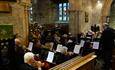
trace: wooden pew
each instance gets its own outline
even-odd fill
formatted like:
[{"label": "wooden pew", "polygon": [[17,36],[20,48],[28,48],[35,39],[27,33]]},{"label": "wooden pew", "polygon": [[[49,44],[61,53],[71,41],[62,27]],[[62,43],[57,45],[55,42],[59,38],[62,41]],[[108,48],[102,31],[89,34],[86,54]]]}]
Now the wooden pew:
[{"label": "wooden pew", "polygon": [[96,55],[94,55],[94,51],[93,53],[91,53],[87,55],[82,57],[83,56],[78,56],[65,62],[54,67],[49,69],[50,70],[95,70],[95,66],[94,62],[95,64]]}]

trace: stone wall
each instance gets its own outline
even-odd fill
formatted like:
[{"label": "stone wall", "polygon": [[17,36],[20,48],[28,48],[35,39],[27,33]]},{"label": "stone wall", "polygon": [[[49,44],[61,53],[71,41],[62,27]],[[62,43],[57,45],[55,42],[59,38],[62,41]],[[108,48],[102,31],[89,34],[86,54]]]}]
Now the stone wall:
[{"label": "stone wall", "polygon": [[[102,16],[106,14],[102,14],[104,13],[108,13],[108,10],[110,3],[112,0],[101,0],[102,6],[100,7],[98,7],[97,2],[98,4],[97,0],[69,0],[70,5],[69,14],[70,19],[69,24],[69,31],[74,35],[75,35],[81,32],[86,32],[90,29],[91,25],[97,24],[102,25],[100,24],[104,22],[102,22],[103,20]],[[57,14],[56,8],[56,4],[54,4],[50,1],[52,0],[35,0],[38,2],[35,4],[33,4],[33,6],[34,12],[33,10],[34,21],[38,22],[40,24],[54,24],[56,20],[57,16],[56,14]],[[87,20],[89,21],[86,21]]]},{"label": "stone wall", "polygon": [[56,14],[56,4],[51,2],[51,0],[37,0],[37,3],[33,2],[33,18],[34,20],[32,21],[38,22],[40,24],[51,24],[55,22],[57,12]]},{"label": "stone wall", "polygon": [[22,3],[21,0],[19,1],[21,2],[16,1],[18,2],[8,2],[10,7],[11,7],[11,9],[9,13],[0,13],[0,24],[9,24],[13,25],[13,32],[14,34],[18,34],[20,39],[21,39],[23,44],[26,45],[27,44],[28,34],[28,21],[27,8],[27,4],[26,3]]},{"label": "stone wall", "polygon": [[[97,24],[101,26],[99,27],[103,26],[101,25],[105,19],[103,19],[103,15],[104,17],[107,16],[109,13],[109,11],[111,3],[112,0],[99,0],[102,2],[98,3],[100,2],[97,2],[97,0],[76,0],[78,1],[74,0],[69,0],[70,4],[70,21],[69,26],[70,32],[72,32],[72,34],[76,35],[78,33],[83,32],[87,32],[90,28],[92,25]],[[86,19],[86,17],[88,17],[87,20],[89,21],[85,21]],[[78,12],[79,10],[79,14],[75,14]],[[72,10],[74,10],[74,12],[71,11]]]}]

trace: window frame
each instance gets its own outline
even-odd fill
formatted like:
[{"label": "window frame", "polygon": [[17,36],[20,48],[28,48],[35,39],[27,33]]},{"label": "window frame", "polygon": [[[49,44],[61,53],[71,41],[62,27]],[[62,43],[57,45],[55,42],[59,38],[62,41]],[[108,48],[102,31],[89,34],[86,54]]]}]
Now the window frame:
[{"label": "window frame", "polygon": [[[69,8],[69,3],[67,2],[61,2],[63,3],[58,3],[57,8],[58,13],[56,14],[58,15],[57,20],[56,22],[59,23],[68,23],[69,21],[69,14],[66,12]],[[61,10],[61,14],[60,12]],[[65,8],[65,9],[64,10],[64,8]]]}]

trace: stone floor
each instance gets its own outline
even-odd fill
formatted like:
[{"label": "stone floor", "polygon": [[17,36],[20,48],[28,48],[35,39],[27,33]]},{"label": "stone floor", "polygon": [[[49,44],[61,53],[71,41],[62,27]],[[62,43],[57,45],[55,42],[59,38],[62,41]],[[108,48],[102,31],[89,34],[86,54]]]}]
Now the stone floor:
[{"label": "stone floor", "polygon": [[[102,68],[104,62],[101,60],[96,60],[95,70],[105,70],[103,69]],[[112,62],[112,68],[108,69],[111,70],[115,70],[115,62]]]},{"label": "stone floor", "polygon": [[101,67],[102,69],[103,61],[102,60],[96,60],[95,70],[102,70]]}]

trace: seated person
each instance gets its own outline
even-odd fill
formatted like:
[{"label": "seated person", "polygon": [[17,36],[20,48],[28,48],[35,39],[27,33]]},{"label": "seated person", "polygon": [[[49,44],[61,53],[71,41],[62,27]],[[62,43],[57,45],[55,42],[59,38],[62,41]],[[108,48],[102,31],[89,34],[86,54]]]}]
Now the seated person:
[{"label": "seated person", "polygon": [[15,41],[15,48],[14,46],[15,50],[15,55],[14,53],[15,57],[16,66],[18,66],[23,63],[24,63],[24,61],[23,57],[25,52],[25,48],[22,44],[21,40],[17,38],[13,41]]},{"label": "seated person", "polygon": [[32,52],[28,52],[24,54],[24,64],[20,65],[19,70],[41,70],[41,68],[43,64],[42,65],[41,61],[37,61],[33,58],[35,57],[33,53]]}]

